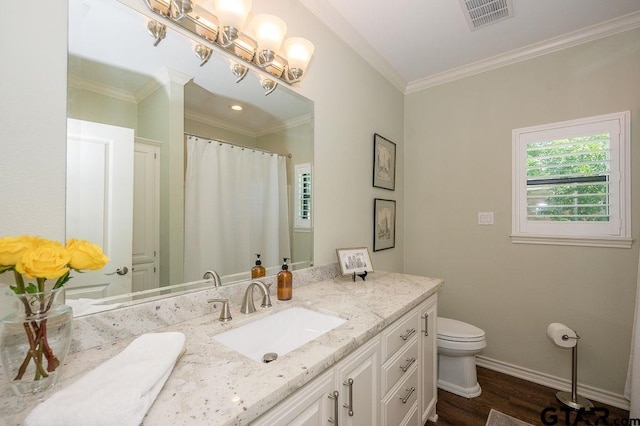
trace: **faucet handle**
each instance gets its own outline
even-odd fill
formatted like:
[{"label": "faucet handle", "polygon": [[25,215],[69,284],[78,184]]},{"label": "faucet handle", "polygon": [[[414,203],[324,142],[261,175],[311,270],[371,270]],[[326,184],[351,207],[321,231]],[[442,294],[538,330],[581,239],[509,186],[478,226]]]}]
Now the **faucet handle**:
[{"label": "faucet handle", "polygon": [[207,302],[210,303],[222,303],[222,307],[220,315],[219,321],[224,322],[231,321],[232,317],[230,313],[229,303],[229,299],[208,299]]},{"label": "faucet handle", "polygon": [[263,295],[261,306],[262,307],[271,307],[272,305],[270,297],[270,290],[272,283],[267,283],[269,284],[265,284],[267,291],[267,293]]}]

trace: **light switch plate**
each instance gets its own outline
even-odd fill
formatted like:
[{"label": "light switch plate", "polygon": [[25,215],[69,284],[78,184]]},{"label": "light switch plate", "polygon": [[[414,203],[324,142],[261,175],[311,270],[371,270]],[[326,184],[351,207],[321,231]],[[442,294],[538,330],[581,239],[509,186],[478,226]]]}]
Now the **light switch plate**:
[{"label": "light switch plate", "polygon": [[478,224],[481,225],[493,225],[494,223],[494,213],[492,212],[478,212]]}]

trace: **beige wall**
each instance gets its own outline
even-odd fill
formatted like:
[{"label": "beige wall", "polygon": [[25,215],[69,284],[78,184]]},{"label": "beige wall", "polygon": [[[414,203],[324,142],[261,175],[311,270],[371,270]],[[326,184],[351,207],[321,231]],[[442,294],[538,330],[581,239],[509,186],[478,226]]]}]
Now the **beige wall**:
[{"label": "beige wall", "polygon": [[[581,334],[579,362],[579,382],[622,395],[629,355],[638,255],[640,179],[640,87],[640,30],[635,30],[409,95],[405,99],[405,213],[405,272],[442,277],[447,281],[441,295],[439,313],[475,324],[486,331],[488,345],[484,353],[487,357],[559,377],[570,378],[571,365],[570,351],[557,348],[545,336],[549,322],[563,322]],[[632,249],[586,248],[534,245],[515,245],[510,242],[511,218],[511,131],[515,128],[627,110],[632,110],[632,228],[634,244]],[[477,226],[478,211],[494,211],[495,226]]]},{"label": "beige wall", "polygon": [[[0,236],[25,234],[32,233],[55,239],[64,239],[65,217],[66,111],[66,42],[67,5],[65,1],[43,2],[35,0],[3,4],[3,12],[0,16],[0,38],[2,42],[2,68],[0,82],[0,201]],[[15,17],[23,15],[26,8],[29,12],[29,20],[38,31],[24,31],[24,25]],[[37,54],[28,46],[37,46]]]}]

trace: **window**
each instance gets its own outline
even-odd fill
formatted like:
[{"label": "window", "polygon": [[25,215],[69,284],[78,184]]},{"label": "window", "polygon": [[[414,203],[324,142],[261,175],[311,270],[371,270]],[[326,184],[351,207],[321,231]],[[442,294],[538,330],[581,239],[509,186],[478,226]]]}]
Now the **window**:
[{"label": "window", "polygon": [[295,178],[294,187],[294,199],[296,204],[294,209],[295,221],[294,226],[297,228],[312,228],[311,213],[312,202],[311,169],[311,163],[306,163],[304,164],[299,164],[294,167]]},{"label": "window", "polygon": [[620,247],[631,248],[630,215],[630,160],[629,156],[630,112],[619,113],[513,130],[513,206],[512,243],[526,243]]}]

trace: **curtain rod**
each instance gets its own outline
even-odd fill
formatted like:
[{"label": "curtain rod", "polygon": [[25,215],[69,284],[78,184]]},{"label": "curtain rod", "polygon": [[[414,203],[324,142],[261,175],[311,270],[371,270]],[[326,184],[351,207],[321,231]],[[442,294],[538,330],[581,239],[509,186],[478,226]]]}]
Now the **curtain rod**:
[{"label": "curtain rod", "polygon": [[292,154],[283,155],[278,153],[273,152],[258,148],[254,147],[248,147],[222,140],[203,136],[191,133],[185,132],[184,135],[193,137],[210,141],[214,141],[222,144],[226,144],[244,149],[248,149],[273,155],[276,155],[285,157],[292,158]]}]

